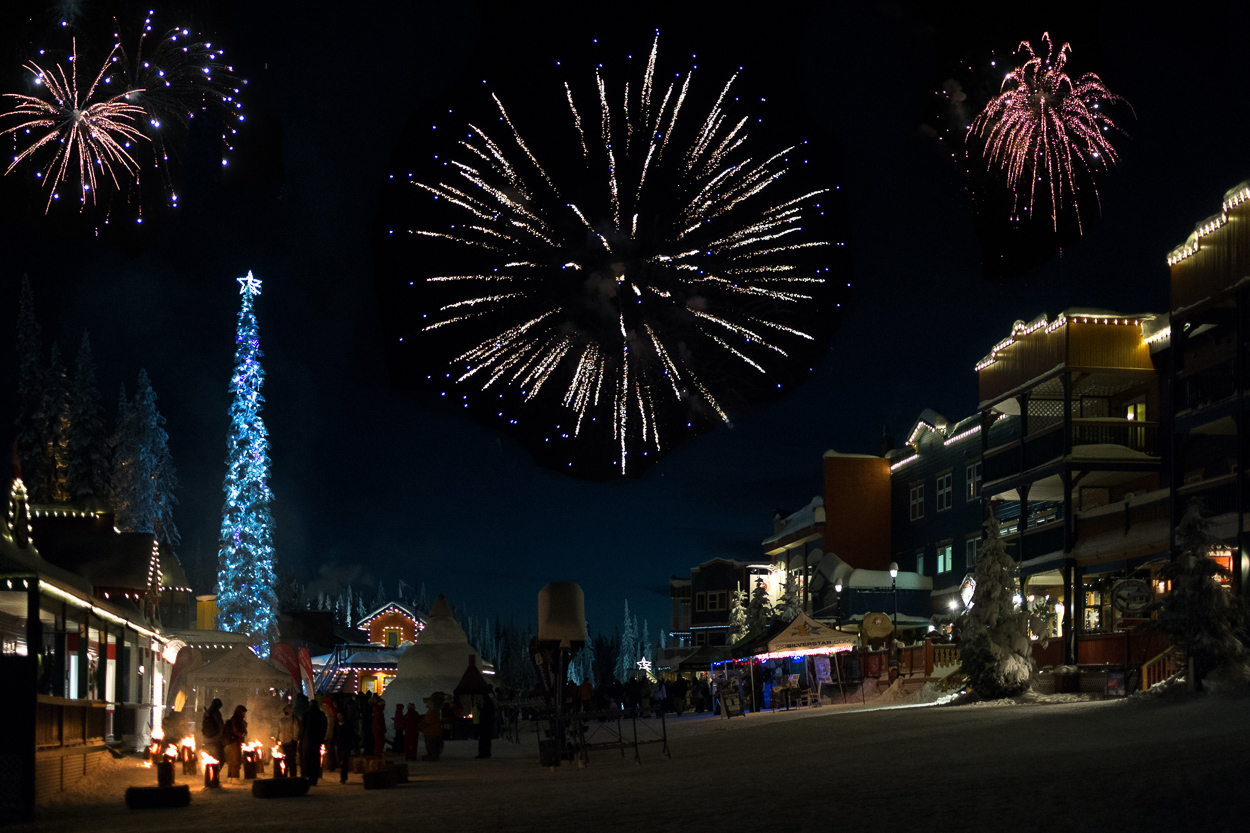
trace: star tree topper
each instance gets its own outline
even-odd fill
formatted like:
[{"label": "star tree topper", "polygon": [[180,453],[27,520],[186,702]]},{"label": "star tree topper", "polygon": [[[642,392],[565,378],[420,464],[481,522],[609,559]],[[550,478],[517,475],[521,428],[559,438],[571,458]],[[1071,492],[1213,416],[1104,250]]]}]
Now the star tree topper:
[{"label": "star tree topper", "polygon": [[645,672],[650,672],[652,668],[651,662],[644,656],[643,658],[636,663],[637,667]]},{"label": "star tree topper", "polygon": [[244,277],[236,278],[241,286],[241,294],[250,293],[256,295],[261,294],[261,281],[253,277],[253,273],[249,270],[248,274]]}]

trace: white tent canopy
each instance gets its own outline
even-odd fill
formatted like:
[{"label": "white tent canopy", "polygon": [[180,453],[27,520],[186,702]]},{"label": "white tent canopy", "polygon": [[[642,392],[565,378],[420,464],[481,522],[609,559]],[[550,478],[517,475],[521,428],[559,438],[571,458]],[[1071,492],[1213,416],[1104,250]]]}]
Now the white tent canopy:
[{"label": "white tent canopy", "polygon": [[288,672],[276,668],[256,655],[248,645],[241,643],[216,660],[187,675],[185,686],[201,688],[244,689],[294,688],[294,681]]},{"label": "white tent canopy", "polygon": [[788,626],[767,642],[767,651],[756,658],[768,659],[831,653],[851,650],[857,645],[858,635],[840,631],[815,621],[805,613],[800,613]]}]

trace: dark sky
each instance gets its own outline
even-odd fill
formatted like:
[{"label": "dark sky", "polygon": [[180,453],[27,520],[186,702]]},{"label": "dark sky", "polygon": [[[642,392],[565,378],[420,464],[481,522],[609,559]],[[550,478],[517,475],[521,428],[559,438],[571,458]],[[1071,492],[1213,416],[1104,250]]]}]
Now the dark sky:
[{"label": "dark sky", "polygon": [[[900,440],[924,406],[960,419],[976,407],[974,363],[1019,320],[1077,305],[1135,311],[1167,309],[1166,253],[1218,207],[1223,191],[1249,176],[1241,36],[1250,22],[1236,3],[1186,4],[1185,13],[1151,16],[1135,3],[1053,3],[1031,7],[881,3],[692,3],[600,3],[569,16],[514,4],[381,2],[363,6],[236,2],[213,4],[212,23],[241,76],[251,125],[239,135],[237,164],[221,169],[211,134],[192,134],[179,212],[136,243],[72,235],[9,202],[0,225],[0,384],[13,391],[15,310],[20,276],[30,274],[43,331],[72,353],[84,328],[92,334],[110,416],[118,387],[147,368],[165,415],[182,486],[178,511],[183,560],[201,583],[215,555],[239,274],[252,270],[265,283],[258,310],[265,367],[279,561],[327,590],[344,581],[422,582],[478,615],[533,620],[537,589],[555,578],[582,583],[592,630],[615,627],[624,598],[654,629],[667,618],[667,579],[712,556],[756,556],[777,508],[798,508],[819,492],[822,451],[877,452],[883,424]],[[707,55],[709,80],[730,64],[744,66],[743,84],[777,97],[769,118],[820,148],[826,182],[842,194],[851,292],[828,349],[801,386],[676,449],[639,480],[589,484],[540,468],[519,444],[418,392],[392,389],[375,279],[379,197],[407,133],[486,78],[525,78],[526,67],[584,55],[593,37],[604,62],[647,50],[654,29],[661,29],[661,56]],[[944,80],[1047,29],[1073,46],[1072,68],[1095,71],[1133,106],[1121,165],[1102,181],[1102,213],[1064,252],[1013,278],[983,279],[982,245],[959,167],[921,130]],[[10,84],[34,39],[58,37],[42,3],[31,5],[30,42],[5,44],[3,77]],[[208,21],[207,3],[157,4],[159,25],[177,23],[179,8]],[[570,78],[594,66],[566,64]]]}]

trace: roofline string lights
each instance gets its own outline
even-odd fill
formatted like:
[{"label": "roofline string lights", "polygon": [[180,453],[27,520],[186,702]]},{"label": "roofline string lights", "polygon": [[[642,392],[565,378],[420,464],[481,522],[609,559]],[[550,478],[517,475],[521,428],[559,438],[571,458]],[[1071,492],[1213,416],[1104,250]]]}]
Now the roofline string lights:
[{"label": "roofline string lights", "polygon": [[996,362],[999,354],[1020,339],[1043,327],[1047,336],[1066,324],[1097,324],[1141,327],[1144,320],[1125,316],[1075,315],[1069,318],[1067,314],[1061,313],[1054,322],[1048,323],[1047,317],[1044,313],[1027,325],[1020,321],[1014,322],[1011,335],[994,345],[990,353],[975,365],[975,369],[978,373]]},{"label": "roofline string lights", "polygon": [[1167,254],[1167,263],[1169,267],[1174,266],[1197,253],[1200,247],[1201,239],[1222,228],[1228,221],[1229,211],[1250,199],[1250,181],[1235,187],[1225,194],[1220,213],[1201,222],[1183,243]]}]

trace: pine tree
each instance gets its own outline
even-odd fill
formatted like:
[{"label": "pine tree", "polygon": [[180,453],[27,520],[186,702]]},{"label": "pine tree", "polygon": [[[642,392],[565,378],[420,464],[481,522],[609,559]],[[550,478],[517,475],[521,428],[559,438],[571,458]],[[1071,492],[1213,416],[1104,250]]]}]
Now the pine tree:
[{"label": "pine tree", "polygon": [[67,487],[68,463],[68,448],[70,436],[69,408],[70,402],[67,374],[58,345],[54,342],[51,348],[50,360],[46,369],[43,390],[44,399],[43,410],[48,418],[44,428],[45,433],[42,441],[45,451],[44,470],[46,475],[44,486],[44,499],[53,503],[67,503],[71,497]]},{"label": "pine tree", "polygon": [[386,605],[388,600],[384,592],[382,580],[379,580],[377,584],[377,589],[371,606],[374,611]]},{"label": "pine tree", "polygon": [[796,588],[794,576],[787,574],[787,578],[782,596],[779,600],[781,618],[788,623],[794,621],[802,611],[801,600]]},{"label": "pine tree", "polygon": [[757,579],[747,611],[747,619],[748,627],[762,630],[767,628],[772,624],[774,613],[768,591],[762,578]]},{"label": "pine tree", "polygon": [[1028,629],[1028,613],[1017,603],[1019,587],[1015,574],[1016,566],[1000,537],[998,521],[992,516],[985,521],[986,534],[973,575],[975,586],[970,606],[962,620],[961,666],[975,692],[985,700],[1016,696],[1027,690],[1034,663]]},{"label": "pine tree", "polygon": [[615,676],[618,662],[619,648],[619,635],[607,636],[601,634],[594,636],[594,659],[592,663],[593,678],[600,683],[606,682]]},{"label": "pine tree", "polygon": [[119,408],[119,424],[113,458],[112,496],[116,527],[125,532],[154,532],[158,540],[174,548],[181,542],[172,517],[172,510],[177,501],[173,493],[177,485],[176,475],[168,447],[168,435],[164,428],[165,419],[156,408],[156,395],[145,371],[140,369],[135,396],[132,402]]},{"label": "pine tree", "polygon": [[73,500],[95,497],[103,499],[107,497],[109,462],[107,437],[103,419],[101,398],[96,379],[96,365],[90,345],[88,335],[84,332],[75,363],[75,370],[70,390],[69,421],[71,426],[68,449],[67,487]]},{"label": "pine tree", "polygon": [[269,646],[277,637],[276,599],[274,590],[276,558],[274,550],[271,511],[273,497],[269,485],[270,468],[267,433],[260,411],[264,402],[260,392],[264,378],[253,299],[260,293],[260,283],[250,274],[240,279],[242,302],[237,321],[235,368],[229,387],[233,395],[228,436],[227,469],[219,551],[218,590],[218,621],[222,629],[249,634],[263,657],[268,655]]},{"label": "pine tree", "polygon": [[43,439],[48,433],[49,416],[44,410],[44,385],[47,377],[41,361],[42,347],[41,329],[35,316],[33,292],[28,277],[24,275],[20,292],[17,328],[18,383],[17,390],[16,439],[23,480],[32,499],[38,502],[47,492],[46,454]]},{"label": "pine tree", "polygon": [[636,618],[631,617],[627,600],[625,600],[624,629],[621,637],[616,674],[617,680],[623,682],[631,678],[636,670],[636,662],[638,646],[638,632]]},{"label": "pine tree", "polygon": [[733,590],[729,618],[729,632],[730,644],[736,644],[745,634],[748,628],[747,610],[744,604],[746,595],[741,589]]},{"label": "pine tree", "polygon": [[419,614],[426,615],[430,612],[431,601],[426,589],[425,583],[422,582],[418,593],[414,601],[414,607]]},{"label": "pine tree", "polygon": [[1153,607],[1158,613],[1156,628],[1167,634],[1184,657],[1193,660],[1195,688],[1202,690],[1202,681],[1209,673],[1226,664],[1245,663],[1247,655],[1244,608],[1241,600],[1223,587],[1219,578],[1228,574],[1211,556],[1225,545],[1210,532],[1210,523],[1202,514],[1201,502],[1191,501],[1176,529],[1177,555],[1160,572],[1170,583],[1170,593]]}]

